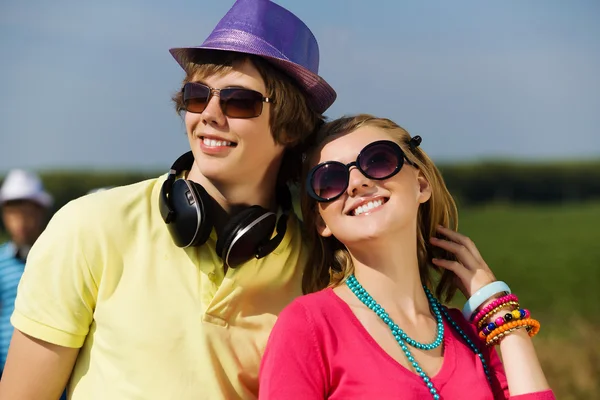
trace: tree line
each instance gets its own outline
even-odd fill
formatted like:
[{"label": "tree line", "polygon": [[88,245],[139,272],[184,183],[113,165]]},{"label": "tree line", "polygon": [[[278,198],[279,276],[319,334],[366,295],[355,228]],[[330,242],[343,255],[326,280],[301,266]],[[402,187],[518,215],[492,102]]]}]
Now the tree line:
[{"label": "tree line", "polygon": [[[469,206],[495,202],[510,203],[561,203],[600,200],[600,160],[592,162],[570,163],[565,162],[543,163],[490,162],[472,164],[455,164],[441,165],[440,169],[448,187],[460,206]],[[122,172],[46,171],[39,173],[46,187],[55,199],[55,211],[71,200],[81,196],[96,188],[125,185],[158,176],[165,172],[152,171],[140,172]],[[298,195],[298,188],[292,188],[294,195]]]}]

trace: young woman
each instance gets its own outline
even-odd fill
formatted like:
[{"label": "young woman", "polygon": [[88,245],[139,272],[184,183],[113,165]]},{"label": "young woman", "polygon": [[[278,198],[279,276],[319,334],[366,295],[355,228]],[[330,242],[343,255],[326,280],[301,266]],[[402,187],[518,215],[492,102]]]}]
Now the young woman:
[{"label": "young woman", "polygon": [[[260,399],[554,399],[529,338],[538,332],[539,326],[505,283],[498,282],[471,240],[456,232],[457,220],[456,206],[437,168],[420,147],[421,137],[412,137],[392,121],[359,114],[327,123],[318,132],[316,145],[306,157],[306,185],[302,201],[302,212],[313,250],[303,280],[304,291],[311,294],[298,298],[282,312],[270,336],[261,366]],[[469,299],[462,312],[444,307],[438,299],[449,300],[458,288]],[[500,346],[503,364],[494,348]]]}]

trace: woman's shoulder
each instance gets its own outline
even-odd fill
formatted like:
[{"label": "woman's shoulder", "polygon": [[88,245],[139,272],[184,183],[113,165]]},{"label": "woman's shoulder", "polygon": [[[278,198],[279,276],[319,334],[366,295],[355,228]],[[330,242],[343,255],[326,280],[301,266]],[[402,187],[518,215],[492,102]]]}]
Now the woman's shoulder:
[{"label": "woman's shoulder", "polygon": [[336,301],[335,296],[336,296],[331,288],[327,288],[317,292],[306,294],[295,298],[284,310],[298,311],[299,310],[307,310],[311,312],[318,312],[329,311]]},{"label": "woman's shoulder", "polygon": [[295,299],[283,309],[278,318],[279,322],[284,321],[287,323],[307,323],[314,324],[326,319],[335,314],[338,308],[336,296],[331,288],[327,288],[320,291],[300,296]]}]

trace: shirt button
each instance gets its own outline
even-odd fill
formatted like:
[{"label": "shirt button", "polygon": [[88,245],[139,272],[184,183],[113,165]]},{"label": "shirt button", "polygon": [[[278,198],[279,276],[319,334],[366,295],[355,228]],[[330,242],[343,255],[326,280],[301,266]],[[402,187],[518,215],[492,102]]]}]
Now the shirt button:
[{"label": "shirt button", "polygon": [[215,274],[214,272],[210,272],[208,275],[209,279],[212,281],[216,280],[215,279]]}]

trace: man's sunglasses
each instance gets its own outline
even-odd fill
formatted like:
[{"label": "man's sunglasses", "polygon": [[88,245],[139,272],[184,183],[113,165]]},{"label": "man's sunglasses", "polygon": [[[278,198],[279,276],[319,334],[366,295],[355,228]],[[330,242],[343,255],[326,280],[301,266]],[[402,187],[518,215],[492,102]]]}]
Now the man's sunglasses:
[{"label": "man's sunglasses", "polygon": [[358,155],[356,161],[346,164],[336,161],[329,161],[319,164],[310,170],[306,182],[308,194],[318,202],[329,202],[335,200],[345,192],[349,185],[350,167],[354,166],[366,177],[373,180],[382,180],[390,178],[398,173],[404,164],[404,159],[409,164],[416,167],[416,164],[408,159],[397,143],[386,140],[372,142],[362,149]]},{"label": "man's sunglasses", "polygon": [[231,88],[219,89],[211,88],[198,82],[191,82],[185,84],[182,90],[184,109],[189,112],[196,113],[201,113],[205,110],[212,95],[218,94],[222,111],[227,116],[233,118],[251,118],[258,117],[262,112],[263,106],[263,102],[272,103],[273,99],[264,96],[259,92],[250,89],[240,88]]}]

